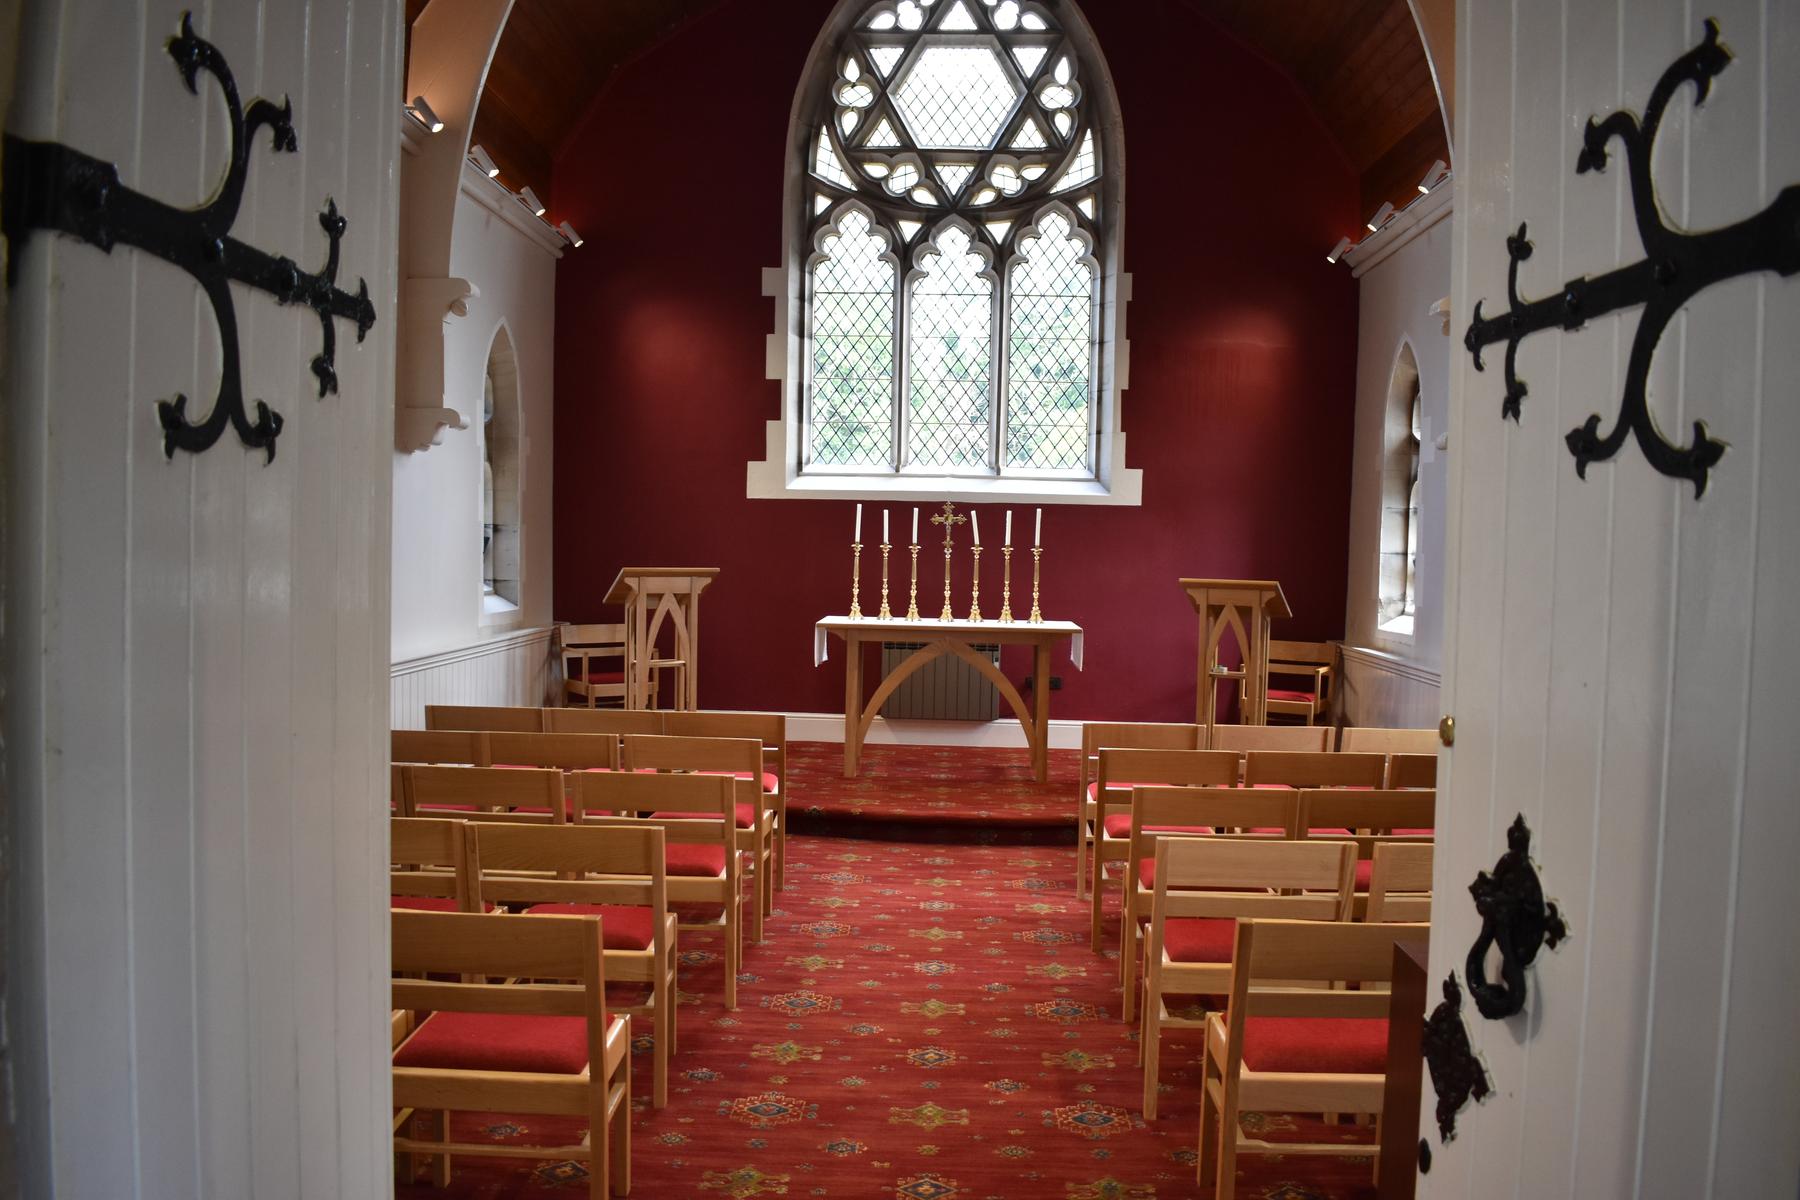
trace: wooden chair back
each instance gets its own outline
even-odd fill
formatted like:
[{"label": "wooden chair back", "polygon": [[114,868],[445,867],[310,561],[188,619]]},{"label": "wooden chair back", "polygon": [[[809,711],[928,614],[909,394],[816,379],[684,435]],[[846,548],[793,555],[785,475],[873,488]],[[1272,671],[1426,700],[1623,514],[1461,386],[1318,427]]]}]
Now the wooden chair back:
[{"label": "wooden chair back", "polygon": [[425,763],[485,766],[490,763],[487,734],[474,731],[446,731],[392,730],[390,736],[390,760],[394,763]]},{"label": "wooden chair back", "polygon": [[1413,790],[1353,790],[1328,788],[1302,790],[1301,829],[1316,831],[1325,838],[1342,837],[1345,830],[1391,835],[1399,830],[1428,831],[1414,836],[1428,841],[1435,822],[1435,791]]},{"label": "wooden chair back", "polygon": [[1202,750],[1203,725],[1184,723],[1143,723],[1089,722],[1082,725],[1083,757],[1094,758],[1103,747],[1122,748],[1177,750]]},{"label": "wooden chair back", "polygon": [[1168,837],[1156,841],[1155,892],[1152,911],[1152,962],[1161,959],[1161,923],[1167,918],[1206,917],[1282,917],[1299,920],[1335,921],[1348,919],[1353,892],[1356,857],[1354,844],[1347,842]]},{"label": "wooden chair back", "polygon": [[693,711],[670,710],[666,713],[662,733],[672,736],[755,739],[762,743],[764,766],[777,776],[784,791],[787,780],[786,765],[787,732],[785,715],[772,713]]},{"label": "wooden chair back", "polygon": [[1336,661],[1337,649],[1332,643],[1273,639],[1268,641],[1268,655],[1270,662],[1306,666],[1330,666]]},{"label": "wooden chair back", "polygon": [[631,734],[659,734],[664,732],[664,712],[657,710],[597,709],[589,708],[545,708],[543,712],[545,733],[609,734],[615,737]]},{"label": "wooden chair back", "polygon": [[1210,745],[1213,750],[1232,751],[1242,754],[1252,751],[1329,752],[1332,727],[1325,725],[1246,725],[1220,724],[1214,726]]},{"label": "wooden chair back", "polygon": [[1436,753],[1395,753],[1389,755],[1389,774],[1387,786],[1394,789],[1413,788],[1435,789],[1437,785],[1438,760]]},{"label": "wooden chair back", "polygon": [[481,898],[467,859],[466,822],[459,820],[397,817],[390,820],[390,896],[455,900],[459,912],[481,912]]},{"label": "wooden chair back", "polygon": [[1300,792],[1284,790],[1253,790],[1229,787],[1142,787],[1133,789],[1130,863],[1134,864],[1153,855],[1155,838],[1163,835],[1158,830],[1195,828],[1256,831],[1261,830],[1280,831],[1275,833],[1251,833],[1249,837],[1297,837]]},{"label": "wooden chair back", "polygon": [[653,909],[655,938],[662,941],[667,911],[665,831],[657,826],[577,826],[560,827],[475,823],[469,826],[469,861],[484,900],[497,902],[610,904],[646,907]]},{"label": "wooden chair back", "polygon": [[[460,976],[473,982],[448,982],[435,978],[393,978],[393,1007],[409,1010],[587,1016],[590,1065],[604,1062],[605,984],[600,917],[551,916],[525,921],[503,914],[419,912],[396,910],[390,916],[392,970],[410,975]],[[412,1083],[437,1072],[426,1068],[396,1069],[396,1104],[417,1103],[400,1097],[398,1085],[402,1075],[413,1076]],[[468,1108],[445,1095],[435,1107]],[[489,983],[487,979],[521,979],[561,982]]]},{"label": "wooden chair back", "polygon": [[1386,755],[1377,753],[1313,753],[1253,751],[1247,755],[1244,778],[1245,786],[1280,785],[1298,788],[1350,787],[1381,788],[1384,782],[1386,773]]},{"label": "wooden chair back", "polygon": [[426,708],[426,726],[428,730],[471,730],[517,732],[543,732],[543,709],[533,707],[429,705]]},{"label": "wooden chair back", "polygon": [[622,768],[628,772],[651,770],[662,772],[709,772],[748,773],[751,780],[759,785],[762,765],[762,742],[751,738],[659,735],[626,735],[623,740]]},{"label": "wooden chair back", "polygon": [[1436,754],[1440,743],[1438,731],[1434,729],[1399,729],[1372,727],[1346,727],[1341,732],[1339,748],[1343,752],[1393,754]]},{"label": "wooden chair back", "polygon": [[694,818],[654,819],[665,830],[667,843],[722,843],[728,850],[728,862],[735,865],[736,855],[729,852],[734,847],[734,780],[726,775],[615,772],[578,774],[572,778],[573,819],[578,823],[607,823],[613,818],[648,819],[654,812],[696,813]]},{"label": "wooden chair back", "polygon": [[499,765],[555,768],[565,771],[617,770],[619,763],[618,737],[607,734],[564,733],[523,733],[495,732],[489,734],[489,749],[494,763]]},{"label": "wooden chair back", "polygon": [[1372,924],[1387,922],[1427,922],[1430,918],[1434,846],[1427,842],[1383,842],[1374,846],[1365,921]]},{"label": "wooden chair back", "polygon": [[1109,746],[1099,749],[1095,794],[1096,803],[1094,819],[1097,836],[1103,836],[1105,820],[1110,811],[1127,811],[1131,802],[1131,790],[1134,785],[1159,785],[1189,787],[1230,787],[1238,781],[1238,762],[1234,754],[1192,749],[1128,749]]},{"label": "wooden chair back", "polygon": [[1228,1008],[1229,1050],[1228,1069],[1234,1075],[1241,1062],[1244,1020],[1249,1016],[1355,1017],[1387,1017],[1391,993],[1383,989],[1344,990],[1323,986],[1304,987],[1294,984],[1391,983],[1395,925],[1253,918],[1238,921],[1231,994]]},{"label": "wooden chair back", "polygon": [[530,824],[561,824],[567,821],[562,772],[556,770],[410,765],[403,769],[403,816],[506,821]]}]

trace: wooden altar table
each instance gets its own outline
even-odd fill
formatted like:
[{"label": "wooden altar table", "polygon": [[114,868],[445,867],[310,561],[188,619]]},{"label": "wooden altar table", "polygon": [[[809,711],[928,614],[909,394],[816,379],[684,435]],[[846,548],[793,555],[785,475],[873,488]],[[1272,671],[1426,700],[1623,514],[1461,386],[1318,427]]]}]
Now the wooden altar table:
[{"label": "wooden altar table", "polygon": [[[603,602],[625,607],[626,708],[647,708],[651,670],[673,668],[675,678],[670,708],[690,711],[697,708],[699,614],[700,594],[719,573],[719,568],[673,567],[625,567],[617,574]],[[675,641],[672,658],[652,658],[664,620],[670,621]]]},{"label": "wooden altar table", "polygon": [[[829,634],[839,636],[846,644],[844,778],[858,775],[862,745],[876,715],[899,684],[930,661],[947,653],[963,659],[991,681],[1012,708],[1025,732],[1037,781],[1047,781],[1047,765],[1051,646],[1070,638],[1070,658],[1077,671],[1083,667],[1083,629],[1069,621],[1024,622],[851,619],[843,615],[821,619],[815,626],[814,667],[828,660]],[[863,646],[870,642],[919,642],[924,643],[882,681],[866,705],[861,702]],[[971,649],[976,644],[1028,645],[1033,648],[1033,700],[1030,710],[1012,682],[985,656]]]}]

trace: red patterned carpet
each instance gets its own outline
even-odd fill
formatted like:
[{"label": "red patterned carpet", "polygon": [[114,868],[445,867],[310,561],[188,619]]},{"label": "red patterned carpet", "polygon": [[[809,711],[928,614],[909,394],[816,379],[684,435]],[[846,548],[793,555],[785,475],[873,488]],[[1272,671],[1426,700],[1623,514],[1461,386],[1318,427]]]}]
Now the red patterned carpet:
[{"label": "red patterned carpet", "polygon": [[841,743],[796,742],[789,745],[790,815],[797,826],[843,833],[888,833],[866,829],[868,823],[904,826],[908,836],[935,827],[948,831],[968,828],[1015,835],[1026,829],[1056,832],[1073,844],[1074,797],[1078,787],[1079,751],[1051,750],[1047,783],[1039,785],[1032,776],[1027,750],[1017,749],[928,746],[865,746],[859,779],[844,779]]},{"label": "red patterned carpet", "polygon": [[[1148,1126],[1137,1115],[1140,1086],[1133,1034],[1117,1019],[1116,959],[1088,951],[1084,905],[1073,899],[1069,850],[1055,847],[912,844],[795,836],[787,885],[765,944],[748,948],[738,1012],[722,1008],[717,939],[695,934],[684,944],[680,1041],[666,1109],[649,1109],[650,1060],[641,1044],[634,1077],[633,1197],[835,1197],[857,1200],[1162,1200],[1211,1195],[1195,1184],[1197,1042],[1183,1039],[1165,1054],[1163,1115]],[[1239,1195],[1256,1200],[1366,1200],[1374,1195],[1366,1159],[1242,1158]],[[552,1198],[585,1195],[585,1172],[575,1163],[459,1159],[450,1189],[401,1186],[404,1200],[486,1197]],[[473,1114],[458,1118],[461,1136],[528,1143],[579,1137],[580,1122]],[[1279,1140],[1294,1122],[1275,1116],[1260,1131]]]}]

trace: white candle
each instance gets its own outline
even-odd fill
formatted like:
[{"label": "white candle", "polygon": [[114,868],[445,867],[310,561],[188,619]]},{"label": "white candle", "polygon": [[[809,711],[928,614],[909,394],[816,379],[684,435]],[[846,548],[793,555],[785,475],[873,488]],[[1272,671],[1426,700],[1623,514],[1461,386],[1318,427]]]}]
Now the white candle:
[{"label": "white candle", "polygon": [[883,514],[883,534],[882,541],[884,545],[890,544],[889,533],[889,510],[884,507]]},{"label": "white candle", "polygon": [[1042,507],[1036,509],[1034,536],[1034,547],[1041,546]]},{"label": "white candle", "polygon": [[973,538],[973,543],[976,547],[980,545],[980,540],[978,514],[972,510],[970,514]]},{"label": "white candle", "polygon": [[918,544],[918,529],[919,509],[915,506],[912,513],[912,529],[911,544],[915,545]]},{"label": "white candle", "polygon": [[861,539],[860,533],[862,512],[863,505],[859,502],[856,507],[853,542],[860,543]]},{"label": "white candle", "polygon": [[1005,513],[1005,525],[1003,541],[1004,546],[1010,547],[1012,535],[1011,531],[1012,521],[1012,513],[1010,509]]}]

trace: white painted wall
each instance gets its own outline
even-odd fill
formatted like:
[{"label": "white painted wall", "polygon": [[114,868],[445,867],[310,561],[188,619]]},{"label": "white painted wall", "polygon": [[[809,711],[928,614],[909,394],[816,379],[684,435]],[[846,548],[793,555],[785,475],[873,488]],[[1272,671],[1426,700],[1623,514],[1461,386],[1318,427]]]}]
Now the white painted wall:
[{"label": "white painted wall", "polygon": [[[1466,352],[1455,351],[1445,696],[1458,725],[1439,811],[1431,958],[1435,977],[1460,966],[1480,924],[1464,890],[1479,868],[1492,868],[1515,812],[1534,829],[1533,857],[1573,936],[1531,968],[1526,1011],[1502,1022],[1468,1017],[1495,1095],[1465,1114],[1421,1185],[1426,1200],[1538,1197],[1794,1197],[1800,1182],[1800,1042],[1793,1035],[1800,956],[1792,925],[1800,907],[1800,740],[1794,737],[1793,679],[1799,677],[1800,515],[1800,279],[1758,274],[1704,291],[1666,331],[1651,367],[1648,396],[1659,427],[1686,439],[1696,418],[1729,444],[1705,495],[1650,468],[1635,443],[1579,480],[1563,437],[1597,411],[1610,428],[1641,311],[1632,310],[1525,340],[1517,364],[1530,390],[1518,423],[1501,420],[1500,347],[1477,374]],[[1590,114],[1642,110],[1665,67],[1700,41],[1702,16],[1716,16],[1733,58],[1700,109],[1685,85],[1670,107],[1651,167],[1670,223],[1703,231],[1762,211],[1800,170],[1800,5],[1729,0],[1709,5],[1464,0],[1458,23],[1458,211],[1454,299],[1459,337],[1478,297],[1492,314],[1506,304],[1506,239],[1525,220],[1536,251],[1521,273],[1520,290],[1532,297],[1641,258],[1624,160],[1616,154],[1604,174],[1575,174],[1581,132]]]},{"label": "white painted wall", "polygon": [[[444,431],[442,443],[420,453],[393,453],[393,553],[392,662],[465,649],[494,637],[549,624],[551,597],[554,275],[556,256],[464,191],[457,196],[450,274],[473,282],[481,293],[468,301],[468,314],[445,325],[445,404],[468,417],[469,429]],[[522,577],[520,611],[503,621],[483,623],[481,601],[482,565],[480,535],[482,386],[488,355],[503,321],[515,346],[523,417]],[[530,703],[534,701],[496,695],[465,703]]]},{"label": "white painted wall", "polygon": [[[245,96],[292,97],[299,153],[275,155],[259,138],[234,236],[314,265],[326,252],[317,216],[331,196],[347,220],[341,279],[366,279],[378,318],[365,343],[338,326],[339,394],[318,399],[309,365],[321,338],[314,316],[234,286],[247,396],[264,399],[286,419],[272,464],[227,434],[208,452],[164,457],[155,402],[180,390],[203,415],[217,389],[219,343],[210,308],[184,272],[134,251],[37,235],[24,247],[10,300],[6,422],[6,763],[19,920],[8,963],[7,1020],[23,1194],[34,1197],[376,1197],[391,1190],[387,1053],[386,740],[400,7],[389,1],[235,2],[196,10],[197,31],[222,49]],[[186,0],[36,0],[26,6],[12,132],[65,143],[118,165],[124,183],[177,205],[196,204],[215,190],[229,142],[219,87],[204,76],[191,96],[166,53]]]}]

